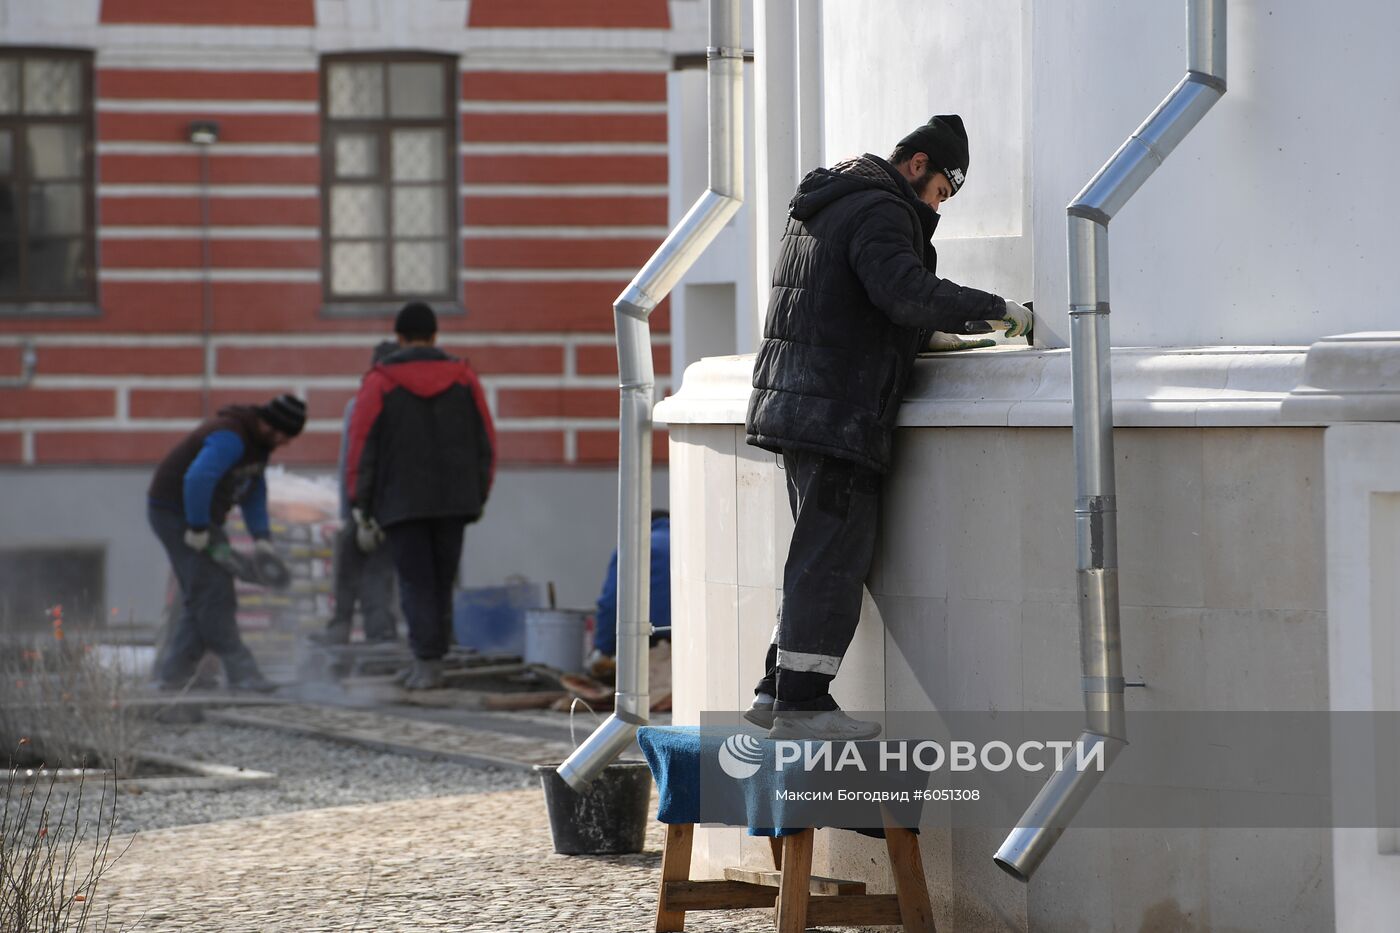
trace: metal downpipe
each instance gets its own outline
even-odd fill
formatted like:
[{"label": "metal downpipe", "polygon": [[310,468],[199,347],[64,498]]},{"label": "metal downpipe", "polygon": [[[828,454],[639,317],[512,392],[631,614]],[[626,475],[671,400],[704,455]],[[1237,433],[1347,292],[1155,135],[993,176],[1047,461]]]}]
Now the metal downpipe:
[{"label": "metal downpipe", "polygon": [[743,53],[740,0],[710,0],[710,46],[707,51],[709,186],[614,302],[620,384],[617,662],[615,712],[571,754],[557,770],[562,780],[580,792],[632,743],[637,728],[649,721],[650,691],[648,682],[652,417],[655,382],[648,317],[736,213],[743,198]]},{"label": "metal downpipe", "polygon": [[1225,92],[1226,0],[1187,0],[1188,73],[1094,176],[1068,208],[1069,297],[1076,490],[1075,510],[1082,686],[1086,725],[1076,744],[1077,753],[1043,787],[993,857],[996,864],[1017,879],[1028,881],[1127,743],[1119,607],[1109,323],[1109,279],[1108,222]]}]

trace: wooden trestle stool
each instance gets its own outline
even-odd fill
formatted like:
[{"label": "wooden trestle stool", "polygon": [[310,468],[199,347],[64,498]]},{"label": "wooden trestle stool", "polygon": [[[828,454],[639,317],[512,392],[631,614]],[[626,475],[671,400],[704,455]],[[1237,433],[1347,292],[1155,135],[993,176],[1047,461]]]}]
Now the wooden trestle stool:
[{"label": "wooden trestle stool", "polygon": [[683,931],[687,911],[774,908],[777,933],[799,933],[814,925],[899,925],[908,933],[936,933],[916,833],[893,823],[885,811],[884,826],[886,844],[897,893],[892,895],[866,894],[864,883],[813,876],[811,872],[815,830],[810,829],[771,839],[774,869],[726,868],[724,880],[689,880],[695,824],[689,823],[668,824],[663,856],[656,925],[658,933]]}]

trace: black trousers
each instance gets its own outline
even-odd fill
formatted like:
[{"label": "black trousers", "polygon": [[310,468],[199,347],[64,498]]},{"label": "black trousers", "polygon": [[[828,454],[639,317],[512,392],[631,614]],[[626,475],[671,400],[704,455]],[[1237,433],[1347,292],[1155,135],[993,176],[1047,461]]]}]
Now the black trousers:
[{"label": "black trousers", "polygon": [[847,460],[802,450],[784,449],[782,457],[789,500],[795,526],[784,569],[783,595],[778,622],[766,661],[766,673],[754,690],[776,696],[779,709],[820,710],[837,707],[828,690],[853,637],[860,615],[864,586],[873,560],[880,508],[881,474]]},{"label": "black trousers", "polygon": [[233,576],[206,554],[194,551],[185,544],[183,538],[186,527],[184,516],[172,510],[151,506],[148,510],[148,521],[167,553],[180,588],[181,608],[156,673],[160,681],[171,686],[182,685],[192,676],[206,651],[215,653],[222,662],[228,682],[235,685],[261,677],[258,665],[241,638],[236,623],[237,603]]},{"label": "black trousers", "polygon": [[366,640],[373,641],[395,640],[396,624],[392,609],[395,567],[390,549],[382,547],[366,554],[357,545],[355,523],[348,521],[336,537],[334,545],[334,588],[335,610],[328,627],[350,630],[357,602],[362,613]]},{"label": "black trousers", "polygon": [[444,517],[405,521],[385,528],[398,575],[401,607],[407,623],[409,648],[419,660],[440,660],[447,652],[451,642],[453,588],[463,545],[464,517]]}]

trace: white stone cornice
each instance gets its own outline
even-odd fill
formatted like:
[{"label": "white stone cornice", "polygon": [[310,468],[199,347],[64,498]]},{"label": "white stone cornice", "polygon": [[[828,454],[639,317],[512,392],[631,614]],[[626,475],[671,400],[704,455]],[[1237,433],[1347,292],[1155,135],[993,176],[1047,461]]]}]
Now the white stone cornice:
[{"label": "white stone cornice", "polygon": [[[1206,347],[1202,348],[1122,348],[1113,350],[1114,421],[1120,427],[1293,426],[1281,418],[1281,404],[1299,382],[1307,347]],[[1006,347],[920,358],[900,412],[899,427],[1009,426],[1018,427],[1063,427],[1071,424],[1070,351]],[[701,423],[742,424],[749,397],[753,355],[705,359],[687,368],[679,392],[656,406],[656,421],[671,424]]]},{"label": "white stone cornice", "polygon": [[1400,332],[1360,332],[1324,338],[1309,347],[1301,381],[1283,402],[1283,417],[1289,421],[1318,422],[1400,422]]}]

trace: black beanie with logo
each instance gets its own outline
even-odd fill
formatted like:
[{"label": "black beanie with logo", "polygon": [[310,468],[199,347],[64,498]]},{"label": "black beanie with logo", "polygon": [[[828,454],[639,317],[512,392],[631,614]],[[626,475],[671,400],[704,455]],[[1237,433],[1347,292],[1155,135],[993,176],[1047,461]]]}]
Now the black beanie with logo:
[{"label": "black beanie with logo", "polygon": [[930,167],[946,175],[954,195],[963,186],[969,165],[968,137],[961,117],[955,114],[932,116],[928,122],[911,132],[898,143],[899,148],[910,147],[915,151],[926,153],[930,160]]}]

